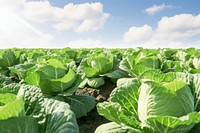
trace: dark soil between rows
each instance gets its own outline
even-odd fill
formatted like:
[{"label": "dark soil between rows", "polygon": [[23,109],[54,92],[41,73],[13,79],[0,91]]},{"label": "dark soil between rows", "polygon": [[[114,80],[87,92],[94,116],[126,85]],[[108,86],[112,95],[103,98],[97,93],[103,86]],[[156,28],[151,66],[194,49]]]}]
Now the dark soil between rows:
[{"label": "dark soil between rows", "polygon": [[[108,120],[102,116],[99,115],[97,111],[96,106],[94,109],[87,114],[87,116],[82,117],[77,120],[79,127],[79,129],[80,133],[94,133],[95,129],[100,125],[109,122],[109,120]],[[109,81],[107,81],[104,85],[97,89],[89,88],[78,89],[76,93],[77,94],[87,94],[96,98],[97,103],[100,102],[107,101],[109,97],[109,96],[112,91],[116,86],[115,84]]]}]

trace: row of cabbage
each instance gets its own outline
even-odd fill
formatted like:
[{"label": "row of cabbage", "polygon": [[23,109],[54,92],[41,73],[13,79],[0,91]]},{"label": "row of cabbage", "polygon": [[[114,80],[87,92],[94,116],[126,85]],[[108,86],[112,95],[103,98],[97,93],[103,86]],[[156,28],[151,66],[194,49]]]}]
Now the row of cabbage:
[{"label": "row of cabbage", "polygon": [[[6,132],[9,130],[12,132],[20,131],[25,132],[42,133],[50,132],[54,133],[75,132],[79,132],[76,119],[86,114],[96,106],[95,98],[87,95],[75,95],[76,90],[87,86],[98,89],[101,86],[108,80],[117,84],[117,86],[110,95],[109,101],[97,104],[98,113],[113,122],[105,124],[97,128],[96,132],[136,132],[155,133],[164,132],[168,133],[177,132],[200,132],[199,126],[200,118],[200,87],[199,77],[200,67],[200,54],[199,50],[193,48],[187,49],[145,49],[141,48],[133,49],[74,49],[66,48],[64,49],[6,49],[0,51],[0,71],[1,75],[0,84],[0,132]],[[14,123],[11,128],[8,123]]]}]

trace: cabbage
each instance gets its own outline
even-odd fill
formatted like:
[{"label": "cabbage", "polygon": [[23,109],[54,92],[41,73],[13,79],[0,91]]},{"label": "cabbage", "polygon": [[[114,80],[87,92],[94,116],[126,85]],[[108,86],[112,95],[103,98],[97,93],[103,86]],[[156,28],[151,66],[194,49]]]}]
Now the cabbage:
[{"label": "cabbage", "polygon": [[[171,73],[163,74],[162,72],[153,70],[149,70],[142,74],[138,79],[130,78],[120,79],[117,84],[119,85],[113,90],[110,96],[110,101],[97,104],[98,113],[114,123],[115,130],[113,130],[113,126],[108,127],[107,128],[105,124],[97,128],[96,133],[100,133],[102,126],[105,132],[121,132],[123,128],[127,132],[161,133],[175,133],[200,132],[199,126],[200,120],[199,104],[200,98],[200,74]],[[107,126],[114,125],[108,122]]]}]

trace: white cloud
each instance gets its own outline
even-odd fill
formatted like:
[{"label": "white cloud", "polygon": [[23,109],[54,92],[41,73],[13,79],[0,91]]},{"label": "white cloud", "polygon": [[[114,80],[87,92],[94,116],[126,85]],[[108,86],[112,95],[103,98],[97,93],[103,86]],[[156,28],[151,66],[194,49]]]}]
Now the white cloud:
[{"label": "white cloud", "polygon": [[147,40],[151,38],[152,34],[153,30],[152,32],[152,27],[148,25],[143,25],[145,26],[139,27],[132,26],[124,35],[124,40],[127,42],[133,42],[142,41],[140,40],[144,41]]},{"label": "white cloud", "polygon": [[32,21],[37,22],[52,22],[53,24],[53,28],[60,31],[64,30],[68,30],[72,29],[77,32],[80,33],[84,32],[97,30],[103,26],[109,17],[109,14],[103,12],[103,6],[100,2],[92,3],[76,4],[70,3],[64,6],[64,8],[55,7],[51,5],[48,1],[40,1],[36,2],[32,1],[30,2],[26,2],[23,13],[25,17]]},{"label": "white cloud", "polygon": [[117,42],[118,43],[114,42],[105,42],[101,40],[97,39],[87,38],[85,39],[81,39],[70,41],[64,45],[63,45],[64,47],[79,48],[127,48],[132,46],[130,45],[123,45],[123,43]]},{"label": "white cloud", "polygon": [[90,38],[86,38],[88,39],[80,39],[72,41],[69,41],[66,45],[66,47],[78,48],[85,47],[89,48],[93,48],[97,47],[102,46],[103,42],[99,40],[94,40]]},{"label": "white cloud", "polygon": [[167,5],[164,3],[160,5],[154,5],[146,9],[145,10],[144,12],[150,15],[154,15],[159,12],[165,9],[172,8],[172,6],[171,5]]},{"label": "white cloud", "polygon": [[133,43],[135,47],[136,46],[140,46],[152,48],[165,47],[200,47],[196,45],[200,43],[198,43],[200,39],[198,40],[193,39],[196,37],[200,38],[200,14],[195,16],[196,15],[188,14],[179,14],[181,15],[176,15],[172,17],[163,17],[158,23],[157,27],[153,30],[152,31],[152,27],[145,25],[142,27],[136,27],[134,26],[129,29],[125,34],[124,32],[124,40],[129,43]]},{"label": "white cloud", "polygon": [[43,47],[47,47],[51,42],[53,38],[53,36],[49,34],[43,32],[37,29],[14,12],[15,11],[10,10],[6,10],[8,11],[0,12],[0,47],[3,48],[21,47],[22,48],[29,47],[27,48]]},{"label": "white cloud", "polygon": [[[157,26],[156,32],[159,32],[160,34],[171,34],[169,35],[174,37],[172,38],[177,38],[188,37],[200,34],[200,14],[196,16],[194,16],[191,14],[179,14],[181,15],[176,15],[172,17],[163,17],[158,23],[158,28]],[[163,35],[165,36],[167,35]]]},{"label": "white cloud", "polygon": [[13,10],[19,9],[20,8],[24,6],[25,0],[0,0],[0,10],[2,11],[6,9]]},{"label": "white cloud", "polygon": [[[55,29],[59,31],[70,30],[81,33],[84,32],[97,30],[103,26],[109,17],[109,14],[103,12],[103,6],[100,2],[92,3],[76,4],[70,3],[66,5],[62,8],[53,6],[51,4],[48,0],[37,1],[29,0],[0,0],[0,48],[10,48],[14,47],[23,48],[34,48],[45,47],[43,48],[52,47],[63,47],[64,45],[60,44],[64,41],[57,40],[54,36],[58,34],[54,34],[52,29],[47,29],[45,28],[51,26]],[[97,40],[89,39],[82,39],[82,43],[81,47],[94,46],[98,47],[98,44],[102,45],[101,41]],[[68,44],[75,44],[75,42],[81,42],[81,39],[76,41],[72,41]],[[44,29],[40,29],[41,25],[45,25]],[[84,46],[83,43],[88,43]],[[47,31],[41,31],[45,29]],[[49,31],[53,34],[48,33]]]},{"label": "white cloud", "polygon": [[55,24],[53,24],[53,28],[54,28],[59,31],[63,31],[67,30],[76,29],[76,25],[79,25],[75,22],[71,21],[63,21]]},{"label": "white cloud", "polygon": [[0,10],[3,11],[6,9],[11,10],[16,12],[17,9],[18,14],[22,16],[31,22],[42,23],[46,23],[51,24],[53,28],[59,31],[70,30],[80,33],[91,31],[94,31],[100,29],[104,25],[108,18],[109,18],[110,14],[106,13],[103,12],[103,6],[100,2],[92,3],[75,4],[71,3],[67,4],[62,8],[54,6],[51,5],[51,4],[48,0],[40,1],[15,0],[9,0],[3,1],[4,0],[0,1]]},{"label": "white cloud", "polygon": [[56,16],[55,12],[60,9],[52,6],[51,5],[48,1],[29,1],[31,2],[26,2],[24,5],[24,10],[22,12],[25,16],[27,18],[32,21],[39,22],[44,22],[53,21],[57,19],[57,14]]}]

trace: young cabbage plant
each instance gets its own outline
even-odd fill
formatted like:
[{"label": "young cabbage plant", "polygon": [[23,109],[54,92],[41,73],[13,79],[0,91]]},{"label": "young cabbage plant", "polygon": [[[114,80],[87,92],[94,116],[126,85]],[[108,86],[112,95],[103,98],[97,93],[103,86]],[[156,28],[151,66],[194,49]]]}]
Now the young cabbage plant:
[{"label": "young cabbage plant", "polygon": [[[55,133],[66,133],[64,132],[78,133],[79,131],[78,125],[76,120],[76,116],[72,110],[69,104],[63,101],[58,100],[54,97],[44,97],[40,89],[36,87],[28,85],[22,85],[17,88],[18,91],[12,91],[12,89],[16,90],[16,86],[11,86],[7,87],[5,86],[4,90],[7,89],[9,90],[0,93],[0,132],[3,133],[11,132],[20,133],[50,133],[48,132]],[[8,91],[18,93],[16,94],[7,93]]]},{"label": "young cabbage plant", "polygon": [[132,77],[136,77],[140,75],[146,71],[151,70],[160,69],[161,65],[161,63],[158,57],[154,55],[149,55],[145,53],[142,51],[136,51],[131,54],[126,56],[127,57],[123,59],[120,63],[120,64],[119,68],[127,72],[128,72],[128,74]]},{"label": "young cabbage plant", "polygon": [[34,118],[30,116],[26,116],[25,112],[24,105],[25,104],[22,98],[18,98],[15,94],[7,93],[0,93],[0,132],[3,133],[10,132],[21,133],[19,132],[27,133],[31,132],[32,133],[37,133],[38,129],[37,122]]},{"label": "young cabbage plant", "polygon": [[83,59],[78,69],[79,72],[83,75],[83,79],[84,79],[80,86],[80,88],[82,88],[86,85],[89,85],[90,87],[97,88],[104,84],[105,82],[105,77],[107,77],[111,79],[112,80],[116,80],[123,77],[127,77],[127,73],[119,68],[119,62],[121,61],[109,53],[102,53],[98,55],[94,55],[90,57]]},{"label": "young cabbage plant", "polygon": [[[111,121],[115,122],[114,124],[109,123],[106,127],[106,125],[99,126],[96,130],[96,133],[105,132],[131,132],[158,133],[178,133],[176,132],[185,133],[192,131],[200,132],[198,125],[200,122],[200,109],[199,111],[200,90],[199,86],[200,84],[199,79],[197,82],[197,75],[191,75],[183,73],[172,73],[164,74],[159,71],[148,71],[141,75],[139,79],[119,79],[118,87],[114,89],[110,96],[110,101],[108,102],[99,103],[97,107],[99,114],[105,117]],[[124,84],[121,83],[125,80]],[[107,126],[112,125],[110,128]]]},{"label": "young cabbage plant", "polygon": [[47,61],[47,64],[43,64],[41,65],[33,71],[31,69],[31,73],[25,77],[24,82],[31,85],[34,85],[41,88],[43,93],[46,94],[50,95],[53,94],[65,92],[67,89],[72,88],[72,87],[77,79],[77,75],[76,74],[71,68],[67,68],[59,61],[55,59],[51,59]]},{"label": "young cabbage plant", "polygon": [[1,61],[0,66],[2,69],[7,69],[7,68],[16,64],[19,63],[19,58],[17,58],[14,52],[10,49],[5,49],[7,50],[0,51],[0,63]]}]

